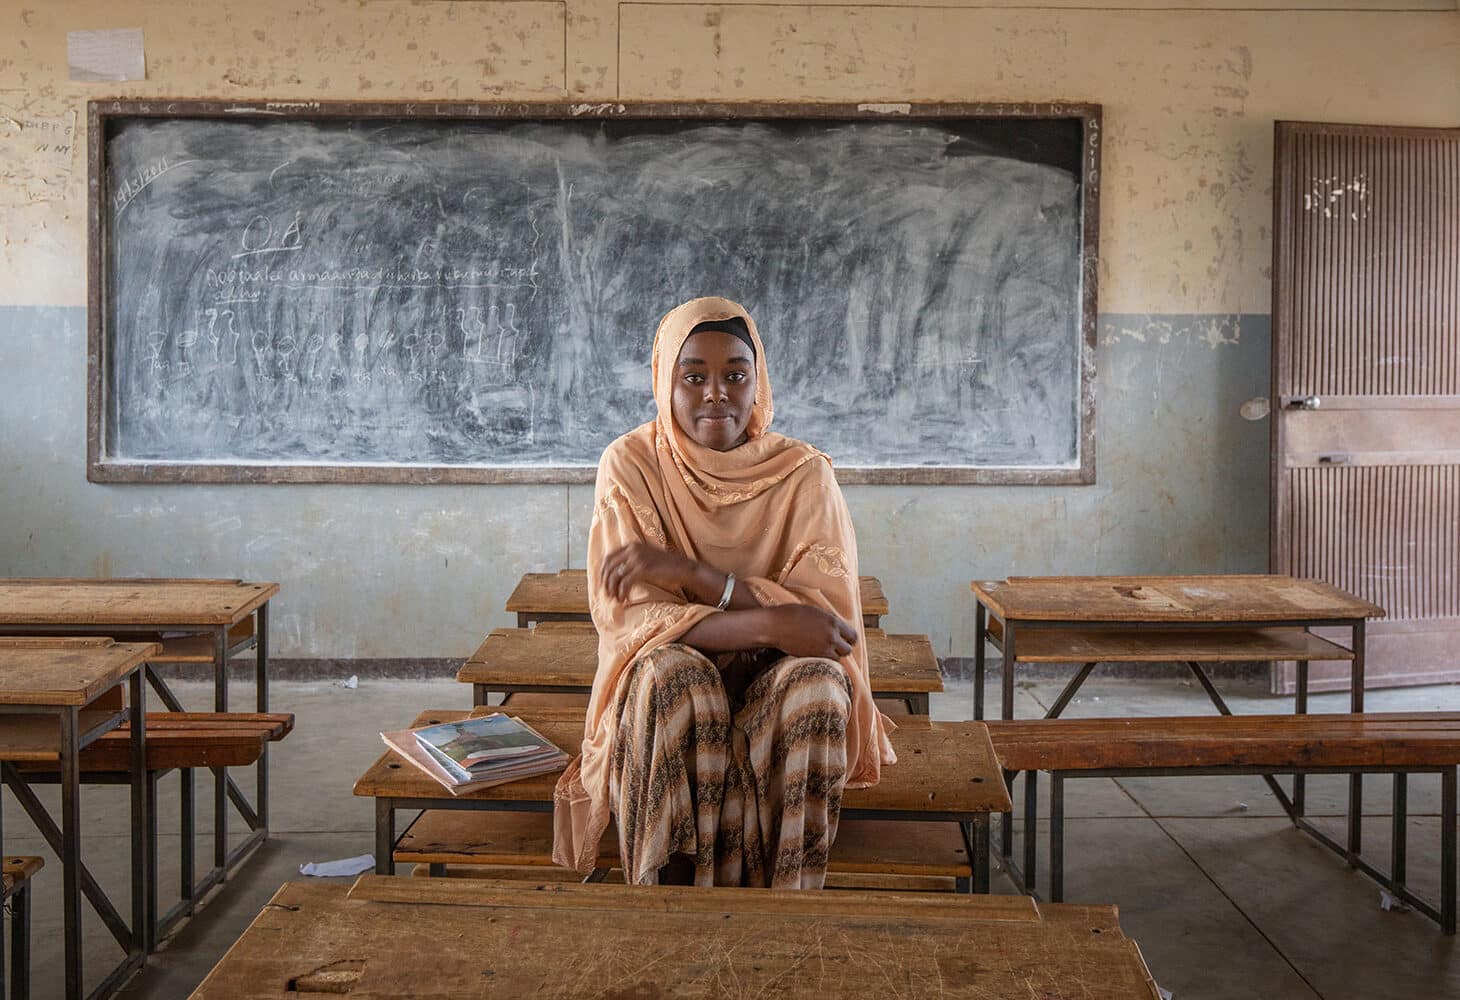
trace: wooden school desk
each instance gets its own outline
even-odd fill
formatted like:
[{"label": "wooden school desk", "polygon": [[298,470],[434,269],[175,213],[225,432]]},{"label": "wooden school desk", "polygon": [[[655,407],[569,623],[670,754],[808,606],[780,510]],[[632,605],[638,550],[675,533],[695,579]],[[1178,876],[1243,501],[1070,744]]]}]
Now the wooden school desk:
[{"label": "wooden school desk", "polygon": [[[143,668],[148,658],[161,651],[157,643],[118,643],[106,637],[69,638],[0,638],[0,772],[16,799],[59,859],[63,868],[64,977],[67,1000],[112,995],[145,962],[148,872]],[[80,751],[121,722],[131,721],[131,922],[124,921],[81,859]],[[90,995],[84,991],[81,902],[83,893],[127,955]],[[58,827],[16,763],[55,763],[61,788],[61,821]],[[128,683],[130,704],[123,709],[118,685]]]},{"label": "wooden school desk", "polygon": [[[589,693],[597,666],[597,634],[590,622],[544,622],[533,628],[494,629],[460,669],[456,680],[473,685],[473,705],[486,705],[491,693]],[[866,629],[870,685],[875,697],[904,701],[913,715],[928,715],[930,695],[943,689],[939,663],[926,635],[889,635],[878,629]]]},{"label": "wooden school desk", "polygon": [[1026,896],[952,897],[859,891],[811,892],[661,886],[641,887],[447,879],[400,879],[363,875],[351,889],[338,884],[286,883],[193,994],[194,1000],[236,1000],[342,992],[358,1000],[416,997],[742,996],[878,998],[888,996],[1040,997],[1056,1000],[1156,1000],[1159,994],[1136,944],[1121,933],[1115,907],[1038,904]]},{"label": "wooden school desk", "polygon": [[[975,598],[975,718],[984,717],[985,640],[1002,646],[1002,719],[1014,718],[1015,669],[1019,662],[1082,662],[1084,666],[1057,699],[1048,716],[1057,717],[1098,662],[1184,662],[1223,715],[1229,712],[1200,663],[1204,661],[1298,661],[1296,712],[1307,712],[1309,661],[1347,658],[1351,663],[1351,712],[1363,712],[1365,619],[1384,615],[1383,609],[1324,583],[1279,575],[1217,575],[1201,576],[1014,577],[1001,581],[972,581]],[[1361,776],[1350,777],[1348,844],[1351,860],[1360,853]],[[1303,815],[1303,780],[1295,775],[1291,801],[1269,776],[1268,784],[1290,815]],[[1349,629],[1348,650],[1310,633],[1321,626]],[[1010,822],[1002,829],[1006,854],[1011,834]]]},{"label": "wooden school desk", "polygon": [[[229,697],[227,665],[232,655],[254,646],[257,712],[268,712],[268,601],[280,591],[277,583],[219,579],[94,579],[0,578],[0,634],[100,634],[121,638],[164,637],[159,661],[212,664],[215,712],[227,712]],[[268,775],[266,750],[256,763],[257,801],[251,805],[224,768],[215,772],[214,817],[214,868],[195,884],[194,898],[200,898],[268,837]],[[249,827],[250,835],[230,853],[226,836],[229,800]],[[145,676],[169,711],[185,711],[161,677],[149,669]],[[190,819],[193,808],[191,774],[183,771],[182,812]],[[192,844],[183,844],[184,884],[192,880]]]},{"label": "wooden school desk", "polygon": [[[590,621],[586,570],[568,569],[555,573],[525,573],[506,602],[506,610],[517,615],[518,628],[525,628],[536,622],[561,621]],[[864,626],[868,628],[880,628],[880,618],[889,612],[888,601],[879,580],[871,576],[861,576],[859,580]]]},{"label": "wooden school desk", "polygon": [[[920,717],[901,717],[893,741],[899,763],[883,769],[880,784],[869,788],[845,789],[841,814],[844,818],[958,823],[973,869],[971,891],[988,892],[990,814],[1011,809],[1009,795],[985,725],[980,722],[936,722]],[[403,810],[451,809],[551,812],[558,771],[456,795],[388,748],[355,783],[353,794],[376,800],[376,873],[394,874],[397,812]],[[585,711],[581,708],[535,708],[515,713],[547,739],[570,753],[581,745]],[[469,713],[457,710],[428,710],[417,717],[410,728],[497,713],[499,708],[478,708]]]}]

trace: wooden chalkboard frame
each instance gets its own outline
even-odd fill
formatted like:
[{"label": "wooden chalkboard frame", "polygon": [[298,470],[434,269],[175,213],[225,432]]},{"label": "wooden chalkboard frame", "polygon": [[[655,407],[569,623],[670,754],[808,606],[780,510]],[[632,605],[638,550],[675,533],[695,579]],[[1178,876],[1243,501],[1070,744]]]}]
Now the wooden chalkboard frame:
[{"label": "wooden chalkboard frame", "polygon": [[488,120],[663,119],[747,120],[802,119],[980,119],[1079,120],[1082,129],[1081,204],[1081,319],[1079,465],[1066,468],[967,466],[837,467],[837,480],[847,484],[903,484],[1085,485],[1095,483],[1095,352],[1097,340],[1099,189],[1103,134],[1101,105],[1081,102],[1019,103],[741,103],[393,102],[100,99],[88,103],[88,480],[99,483],[307,483],[398,484],[585,483],[595,480],[593,466],[436,466],[256,464],[137,462],[109,458],[105,453],[106,376],[109,357],[107,258],[109,228],[106,138],[110,121],[123,118],[300,119]]}]

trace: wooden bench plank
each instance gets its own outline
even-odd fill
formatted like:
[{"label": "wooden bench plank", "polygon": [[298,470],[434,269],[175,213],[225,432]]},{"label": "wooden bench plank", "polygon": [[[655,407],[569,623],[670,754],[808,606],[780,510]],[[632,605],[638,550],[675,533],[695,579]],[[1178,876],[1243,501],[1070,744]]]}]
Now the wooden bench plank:
[{"label": "wooden bench plank", "polygon": [[[485,685],[495,690],[514,687],[559,688],[575,691],[590,690],[597,665],[597,634],[590,626],[562,627],[560,623],[545,623],[531,629],[497,629],[492,631],[457,673],[458,682]],[[868,630],[869,679],[874,693],[930,693],[944,690],[939,665],[926,635],[887,634],[879,630]]]},{"label": "wooden bench plank", "polygon": [[0,867],[0,878],[4,879],[0,886],[0,897],[8,897],[19,886],[27,882],[45,866],[43,857],[27,856],[4,856],[3,867]]},{"label": "wooden bench plank", "polygon": [[[881,784],[867,789],[846,789],[843,800],[843,812],[882,811],[903,814],[975,814],[1007,811],[1011,804],[983,722],[930,722],[918,716],[904,720],[892,738],[900,763],[884,768]],[[354,785],[354,795],[375,797],[453,799],[441,785],[387,749]],[[550,773],[471,792],[454,798],[511,803],[550,803],[558,774]],[[581,713],[544,711],[516,713],[559,747],[572,749],[580,745],[584,726]],[[412,727],[495,713],[499,709],[485,708],[470,713],[454,710],[431,710],[419,714]]]},{"label": "wooden bench plank", "polygon": [[[1025,629],[1018,632],[1015,662],[1101,663],[1126,662],[1247,662],[1353,660],[1353,651],[1301,629],[1280,628],[1251,630],[1139,631],[1099,629]],[[996,620],[991,620],[989,630],[998,644],[1002,642],[1003,625]]]},{"label": "wooden bench plank", "polygon": [[[453,810],[425,810],[401,837],[394,853],[396,862],[530,866],[552,866],[552,816],[544,813],[488,813]],[[972,877],[971,865],[956,823],[943,823],[848,819],[841,821],[827,871],[915,876]],[[599,843],[597,867],[612,868],[620,863],[616,828],[611,822]]]},{"label": "wooden bench plank", "polygon": [[[285,713],[147,713],[147,766],[150,770],[248,766],[258,761],[267,742],[283,739],[293,729],[294,715]],[[84,772],[115,773],[130,770],[130,725],[123,721],[118,727],[102,735],[82,751],[80,766]],[[31,772],[46,772],[57,757],[40,755],[31,757],[21,768]]]},{"label": "wooden bench plank", "polygon": [[992,721],[987,724],[1000,762],[1010,770],[1088,770],[1109,768],[1268,767],[1280,772],[1285,767],[1420,767],[1460,763],[1460,713],[1379,713],[1359,714],[1163,717]]}]

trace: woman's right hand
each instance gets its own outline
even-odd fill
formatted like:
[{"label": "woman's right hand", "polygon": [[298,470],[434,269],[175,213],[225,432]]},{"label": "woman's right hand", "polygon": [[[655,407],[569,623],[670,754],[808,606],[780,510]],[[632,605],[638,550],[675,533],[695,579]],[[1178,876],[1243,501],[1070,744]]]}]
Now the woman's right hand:
[{"label": "woman's right hand", "polygon": [[791,656],[818,657],[838,659],[849,654],[857,640],[857,631],[835,614],[810,605],[792,604],[779,606],[769,609],[774,617],[774,641],[770,644]]}]

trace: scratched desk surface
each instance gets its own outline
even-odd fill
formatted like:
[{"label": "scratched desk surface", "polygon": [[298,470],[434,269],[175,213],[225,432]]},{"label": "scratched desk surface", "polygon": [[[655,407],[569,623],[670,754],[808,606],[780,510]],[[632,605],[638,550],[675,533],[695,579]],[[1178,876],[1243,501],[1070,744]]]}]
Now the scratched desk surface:
[{"label": "scratched desk surface", "polygon": [[37,626],[113,625],[141,631],[150,626],[187,626],[232,625],[245,618],[280,591],[277,583],[219,579],[104,579],[0,578],[0,625]]},{"label": "scratched desk surface", "polygon": [[1012,577],[1002,581],[975,581],[970,585],[975,594],[992,613],[1001,619],[1106,622],[1249,622],[1370,618],[1384,615],[1384,610],[1325,583],[1278,575],[1213,575],[1199,576]]},{"label": "scratched desk surface", "polygon": [[363,876],[351,890],[338,884],[286,883],[193,995],[197,998],[292,998],[311,993],[342,993],[359,1000],[427,996],[441,1000],[490,996],[581,997],[880,997],[889,996],[1110,1000],[1159,996],[1137,947],[1119,931],[1114,907],[1037,905],[1027,897],[978,897],[858,892],[833,893],[566,884]]}]

